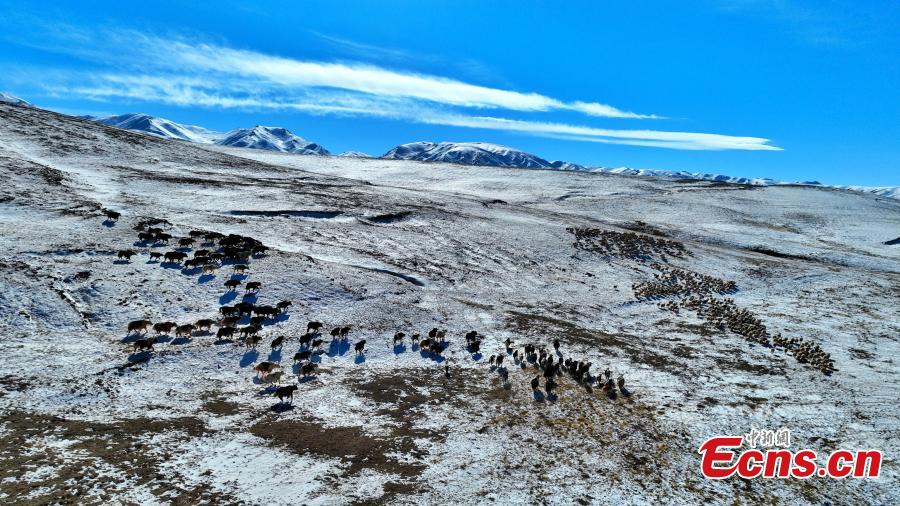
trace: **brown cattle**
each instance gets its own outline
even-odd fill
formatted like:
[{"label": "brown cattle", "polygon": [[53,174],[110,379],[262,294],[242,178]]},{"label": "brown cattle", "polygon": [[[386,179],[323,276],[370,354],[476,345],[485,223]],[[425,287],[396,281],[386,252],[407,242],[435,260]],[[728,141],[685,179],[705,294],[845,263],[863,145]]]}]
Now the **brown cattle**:
[{"label": "brown cattle", "polygon": [[138,333],[142,333],[146,332],[146,329],[151,325],[151,321],[146,319],[142,320],[131,321],[128,325],[127,328],[128,333],[136,332]]}]

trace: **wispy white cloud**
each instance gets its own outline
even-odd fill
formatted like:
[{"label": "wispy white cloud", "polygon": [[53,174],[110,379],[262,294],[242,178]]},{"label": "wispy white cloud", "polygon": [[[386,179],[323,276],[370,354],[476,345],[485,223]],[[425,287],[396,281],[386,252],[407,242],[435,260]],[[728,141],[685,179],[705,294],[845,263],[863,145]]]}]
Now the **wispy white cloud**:
[{"label": "wispy white cloud", "polygon": [[782,149],[772,145],[764,138],[703,133],[648,130],[607,129],[560,123],[512,119],[489,116],[474,116],[435,107],[404,97],[380,97],[366,94],[311,91],[276,98],[256,95],[238,85],[231,89],[231,94],[224,95],[215,90],[221,89],[221,83],[193,77],[164,77],[102,74],[96,77],[96,83],[54,89],[58,93],[70,93],[101,101],[116,98],[140,100],[186,106],[264,109],[298,111],[311,114],[380,117],[418,123],[510,132],[579,141],[685,150],[746,150],[769,151]]},{"label": "wispy white cloud", "polygon": [[[482,86],[446,77],[400,71],[359,63],[307,61],[229,47],[221,43],[177,37],[159,37],[138,32],[121,30],[104,33],[101,42],[91,33],[72,31],[78,42],[56,49],[99,64],[104,70],[72,73],[41,81],[53,93],[74,95],[101,101],[123,99],[202,107],[284,110],[316,114],[380,117],[427,124],[502,131],[579,141],[693,150],[780,150],[765,138],[703,133],[650,130],[609,129],[555,122],[500,117],[496,111],[514,112],[520,115],[557,111],[569,111],[592,117],[632,119],[659,118],[650,114],[638,114],[598,102],[581,100],[567,101],[537,93]],[[34,43],[47,49],[53,42],[43,39]]]}]

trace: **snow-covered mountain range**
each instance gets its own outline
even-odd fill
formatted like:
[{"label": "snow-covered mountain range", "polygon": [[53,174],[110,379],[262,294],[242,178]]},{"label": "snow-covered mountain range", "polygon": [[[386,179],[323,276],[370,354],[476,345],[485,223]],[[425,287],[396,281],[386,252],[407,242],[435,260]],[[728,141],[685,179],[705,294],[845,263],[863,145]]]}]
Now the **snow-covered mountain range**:
[{"label": "snow-covered mountain range", "polygon": [[[698,180],[761,186],[793,184],[798,185],[823,186],[875,194],[881,196],[900,199],[900,186],[871,187],[848,185],[823,185],[816,181],[787,182],[766,178],[751,178],[711,173],[618,167],[585,166],[565,161],[549,161],[536,155],[510,147],[482,142],[437,142],[422,141],[398,145],[379,158],[450,163],[468,165],[598,172],[634,176]],[[217,132],[198,126],[181,124],[173,121],[140,113],[129,113],[104,117],[86,116],[82,118],[112,126],[138,131],[159,137],[190,142],[266,150],[307,155],[331,155],[329,151],[319,144],[305,140],[282,127],[256,126],[252,128],[240,128],[225,132]],[[34,107],[29,102],[8,93],[0,92],[0,101]],[[370,155],[357,151],[348,151],[336,156],[363,158],[375,158]]]},{"label": "snow-covered mountain range", "polygon": [[529,168],[552,168],[551,163],[535,155],[504,146],[479,142],[415,142],[398,146],[385,153],[381,158],[453,163],[471,165]]},{"label": "snow-covered mountain range", "polygon": [[250,128],[240,128],[225,132],[212,131],[198,126],[180,124],[173,121],[140,113],[130,113],[119,115],[102,117],[90,116],[82,116],[82,118],[108,125],[141,132],[164,138],[191,142],[249,148],[310,155],[326,155],[330,154],[325,148],[318,144],[306,140],[281,127],[257,126]]}]

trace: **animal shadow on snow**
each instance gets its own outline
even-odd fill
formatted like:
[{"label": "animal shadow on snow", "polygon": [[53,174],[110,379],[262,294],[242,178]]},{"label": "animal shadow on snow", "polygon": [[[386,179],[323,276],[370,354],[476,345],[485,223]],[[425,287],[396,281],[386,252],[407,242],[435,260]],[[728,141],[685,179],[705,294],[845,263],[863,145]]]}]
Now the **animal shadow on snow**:
[{"label": "animal shadow on snow", "polygon": [[107,219],[102,222],[103,227],[104,226],[110,228],[115,226],[116,222],[116,221],[108,219]]},{"label": "animal shadow on snow", "polygon": [[533,395],[534,400],[537,402],[544,402],[546,398],[545,394],[542,391],[538,390],[534,390]]},{"label": "animal shadow on snow", "polygon": [[133,353],[128,356],[127,361],[129,364],[134,365],[146,362],[148,362],[152,356],[152,351],[143,351],[139,352]]},{"label": "animal shadow on snow", "polygon": [[472,358],[474,361],[478,361],[482,359],[483,357],[483,355],[479,352],[472,354]]},{"label": "animal shadow on snow", "polygon": [[443,362],[446,358],[441,355],[435,354],[428,351],[422,350],[419,355],[423,358],[429,359],[437,363]]},{"label": "animal shadow on snow", "polygon": [[198,283],[206,283],[215,279],[215,275],[211,274],[202,274],[198,279]]},{"label": "animal shadow on snow", "polygon": [[338,341],[332,340],[327,353],[329,357],[342,356],[348,352],[350,348],[350,345],[348,341]]},{"label": "animal shadow on snow", "polygon": [[621,393],[622,396],[627,398],[631,396],[632,395],[630,391],[624,387],[620,389]]},{"label": "animal shadow on snow", "polygon": [[113,264],[118,265],[124,265],[132,263],[128,260],[120,259],[113,261]]},{"label": "animal shadow on snow", "polygon": [[161,262],[160,265],[162,268],[180,270],[184,267],[180,264],[175,262],[167,261],[165,262]]},{"label": "animal shadow on snow", "polygon": [[316,380],[317,376],[303,376],[299,378],[298,377],[297,383],[300,384],[308,383]]},{"label": "animal shadow on snow", "polygon": [[393,350],[393,354],[398,355],[403,353],[407,350],[405,344],[400,344],[394,345]]},{"label": "animal shadow on snow", "polygon": [[356,364],[363,364],[366,360],[365,355],[363,354],[357,354],[357,355],[354,360],[355,365]]},{"label": "animal shadow on snow", "polygon": [[259,352],[255,349],[252,349],[245,352],[241,359],[239,363],[240,367],[243,368],[247,367],[253,364],[259,356]]},{"label": "animal shadow on snow", "polygon": [[280,348],[276,350],[273,350],[269,353],[267,361],[271,362],[280,363],[280,362],[282,358],[282,349]]},{"label": "animal shadow on snow", "polygon": [[237,296],[237,291],[229,291],[220,296],[219,301],[219,305],[224,305],[229,303],[235,300]]},{"label": "animal shadow on snow", "polygon": [[146,337],[146,334],[131,333],[123,337],[120,341],[121,343],[126,344],[133,343],[138,340]]},{"label": "animal shadow on snow", "polygon": [[311,355],[309,361],[315,363],[321,363],[322,361],[321,355],[320,357],[321,352],[316,352]]},{"label": "animal shadow on snow", "polygon": [[245,302],[251,303],[255,304],[257,302],[257,298],[256,294],[250,293],[246,293],[242,296],[242,300]]},{"label": "animal shadow on snow", "polygon": [[281,414],[290,411],[294,409],[293,405],[287,402],[278,402],[271,407],[270,410],[275,413]]},{"label": "animal shadow on snow", "polygon": [[188,276],[193,276],[201,273],[203,268],[199,267],[193,267],[189,269],[185,268],[184,267],[181,271],[182,274]]},{"label": "animal shadow on snow", "polygon": [[183,345],[191,343],[193,341],[192,338],[188,337],[180,337],[173,339],[171,342],[172,345]]}]

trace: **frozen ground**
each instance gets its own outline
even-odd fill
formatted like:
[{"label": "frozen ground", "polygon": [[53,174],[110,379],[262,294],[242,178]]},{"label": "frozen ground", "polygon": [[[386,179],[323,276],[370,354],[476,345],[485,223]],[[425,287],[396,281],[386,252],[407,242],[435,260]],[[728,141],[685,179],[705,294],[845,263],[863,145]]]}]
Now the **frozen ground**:
[{"label": "frozen ground", "polygon": [[[683,183],[603,174],[465,167],[414,162],[290,155],[165,141],[36,109],[0,104],[0,318],[3,353],[0,365],[0,500],[6,502],[331,504],[336,503],[667,503],[897,503],[900,308],[900,246],[884,244],[900,235],[900,200],[810,187],[750,187],[702,182]],[[130,320],[194,322],[242,299],[221,286],[232,270],[227,265],[211,276],[150,260],[149,252],[175,249],[138,244],[134,224],[151,217],[168,220],[176,238],[196,229],[253,236],[271,248],[265,256],[251,260],[248,280],[262,281],[258,304],[293,300],[290,311],[265,325],[256,351],[202,332],[178,340],[163,336],[152,353],[135,353],[125,329]],[[871,481],[706,481],[699,476],[696,449],[711,434],[742,434],[751,428],[790,428],[796,449],[878,448],[886,452],[882,478]],[[837,370],[831,376],[709,324],[686,310],[677,315],[635,298],[631,284],[652,279],[657,261],[737,283],[734,303],[755,313],[772,333],[803,337],[832,355]],[[624,374],[630,395],[609,396],[562,375],[557,398],[531,392],[532,365],[522,370],[507,356],[508,384],[486,363],[508,337],[517,344],[561,342],[560,353]],[[577,249],[567,226],[653,233],[684,244],[686,256],[640,259]],[[298,382],[292,359],[309,319],[352,328],[348,345],[326,339],[317,376]],[[395,332],[424,333],[433,327],[447,328],[450,345],[441,358],[390,343]],[[283,385],[298,384],[292,407],[279,404],[252,369],[264,359],[284,365]],[[466,351],[463,335],[473,329],[484,336],[480,355]],[[129,262],[116,260],[116,251],[129,248],[140,252]],[[101,207],[123,213],[117,222],[104,221]],[[273,337],[289,337],[281,350],[270,350]],[[352,344],[366,338],[366,354],[355,355]]]}]

